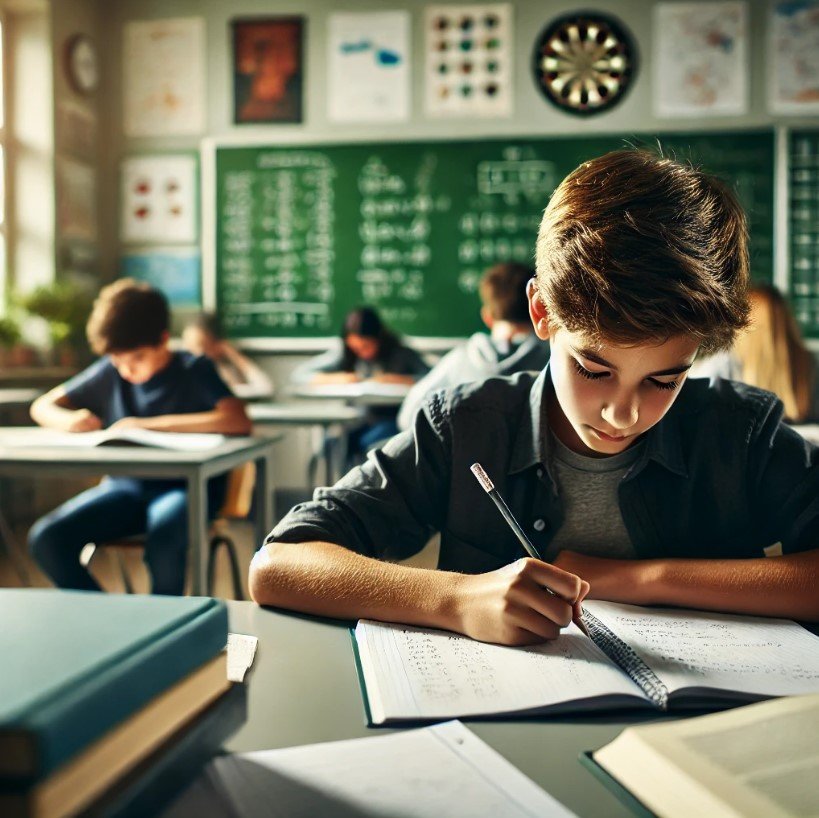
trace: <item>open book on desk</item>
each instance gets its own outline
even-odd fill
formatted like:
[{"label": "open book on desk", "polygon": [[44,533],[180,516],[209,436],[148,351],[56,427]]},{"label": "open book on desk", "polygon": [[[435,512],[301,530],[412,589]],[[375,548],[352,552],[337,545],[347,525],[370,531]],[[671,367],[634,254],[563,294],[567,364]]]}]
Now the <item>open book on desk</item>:
[{"label": "open book on desk", "polygon": [[671,609],[652,609],[594,600],[584,604],[584,619],[592,637],[586,637],[573,623],[555,641],[520,649],[482,643],[453,633],[361,620],[353,636],[372,724],[475,716],[556,714],[620,709],[720,708],[778,696],[819,692],[819,638],[791,621]]},{"label": "open book on desk", "polygon": [[793,818],[819,814],[819,694],[760,703],[727,712],[681,720],[629,727],[602,749],[581,755],[581,762],[638,814],[680,818],[703,814],[712,818]]},{"label": "open book on desk", "polygon": [[40,448],[47,447],[70,448],[85,448],[106,445],[128,446],[137,445],[183,451],[200,451],[216,448],[226,440],[223,434],[164,432],[138,428],[128,429],[110,429],[92,432],[73,433],[41,428],[21,428],[13,432],[0,430],[0,445],[15,448]]}]

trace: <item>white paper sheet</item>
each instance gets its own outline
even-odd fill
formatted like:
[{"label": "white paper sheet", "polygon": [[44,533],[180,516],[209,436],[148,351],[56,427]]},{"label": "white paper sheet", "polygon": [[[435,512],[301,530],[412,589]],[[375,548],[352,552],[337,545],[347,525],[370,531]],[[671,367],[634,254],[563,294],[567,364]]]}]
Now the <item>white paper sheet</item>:
[{"label": "white paper sheet", "polygon": [[572,814],[459,722],[448,722],[433,727],[368,738],[215,758],[206,770],[209,781],[238,818],[349,818],[356,816],[400,818],[556,818],[569,818]]},{"label": "white paper sheet", "polygon": [[356,635],[373,723],[378,724],[389,718],[447,718],[518,711],[607,694],[643,697],[642,691],[604,656],[600,650],[572,624],[558,640],[528,648],[515,648],[486,644],[453,633],[361,620],[356,628]]},{"label": "white paper sheet", "polygon": [[643,608],[606,602],[592,601],[583,606],[601,619],[649,665],[671,691],[686,687],[705,687],[774,696],[816,692],[819,688],[819,639],[791,621],[675,609]]},{"label": "white paper sheet", "polygon": [[230,681],[237,682],[243,682],[246,671],[252,666],[259,639],[254,636],[233,633],[229,633],[227,645],[227,676]]},{"label": "white paper sheet", "polygon": [[654,10],[654,108],[658,116],[677,116],[738,115],[746,112],[748,104],[747,11],[745,2],[678,3],[659,3]]},{"label": "white paper sheet", "polygon": [[189,17],[127,22],[124,28],[123,70],[124,84],[124,128],[126,136],[137,137],[201,133],[204,128],[204,92],[206,79],[205,48],[205,20],[200,17]]},{"label": "white paper sheet", "polygon": [[328,119],[335,122],[406,121],[410,112],[410,55],[409,44],[410,14],[404,11],[383,12],[337,13],[330,15],[328,23],[327,63],[328,67]]}]

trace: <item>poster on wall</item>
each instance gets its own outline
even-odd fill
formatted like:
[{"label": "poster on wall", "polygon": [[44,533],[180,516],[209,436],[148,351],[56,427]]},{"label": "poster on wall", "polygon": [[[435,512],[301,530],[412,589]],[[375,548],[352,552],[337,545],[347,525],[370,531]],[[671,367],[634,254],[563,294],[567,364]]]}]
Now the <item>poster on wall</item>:
[{"label": "poster on wall", "polygon": [[204,130],[205,46],[205,26],[203,18],[193,17],[131,22],[126,24],[124,31],[123,71],[124,83],[124,128],[126,136],[133,137],[197,134]]},{"label": "poster on wall", "polygon": [[425,111],[429,117],[449,116],[506,117],[512,113],[512,56],[514,52],[511,4],[504,4],[428,6],[425,13],[426,90],[425,95]]},{"label": "poster on wall", "polygon": [[197,241],[197,162],[195,157],[184,155],[146,155],[123,160],[121,171],[121,240],[125,243],[152,242],[177,243],[191,243]]},{"label": "poster on wall", "polygon": [[819,110],[819,0],[792,0],[776,2],[770,12],[770,49],[772,56],[772,64],[769,68],[769,107],[772,113],[787,114],[816,114]]},{"label": "poster on wall", "polygon": [[708,3],[659,3],[654,10],[654,109],[656,116],[685,116],[738,115],[748,111],[748,31],[747,6],[745,2],[712,2]]},{"label": "poster on wall", "polygon": [[91,242],[95,241],[97,237],[96,176],[94,167],[66,158],[59,158],[56,167],[57,222],[61,238]]},{"label": "poster on wall", "polygon": [[327,94],[328,119],[333,122],[383,122],[408,120],[410,111],[410,82],[409,47],[410,15],[404,11],[386,12],[338,13],[329,16],[327,52],[328,77]]},{"label": "poster on wall", "polygon": [[151,247],[153,248],[131,250],[121,258],[120,272],[123,277],[130,277],[147,283],[164,293],[172,307],[199,307],[201,303],[201,256],[198,247]]},{"label": "poster on wall", "polygon": [[272,17],[263,19],[233,20],[234,120],[235,124],[260,123],[297,123],[302,121],[303,38],[304,22],[303,17]]}]

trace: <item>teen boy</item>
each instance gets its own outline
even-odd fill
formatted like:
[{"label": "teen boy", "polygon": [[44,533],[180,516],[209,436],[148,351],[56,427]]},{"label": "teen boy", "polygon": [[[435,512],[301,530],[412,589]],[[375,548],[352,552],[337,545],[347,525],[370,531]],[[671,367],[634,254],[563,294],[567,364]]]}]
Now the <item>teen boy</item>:
[{"label": "teen boy", "polygon": [[[142,428],[160,431],[248,434],[251,426],[241,401],[235,398],[207,359],[169,350],[169,311],[166,299],[159,291],[130,279],[122,279],[100,290],[87,325],[87,335],[93,351],[103,357],[74,378],[34,401],[30,414],[38,424],[69,432],[83,432],[106,428]],[[151,577],[153,594],[179,594],[183,593],[187,540],[187,498],[184,484],[180,481],[107,478],[100,485],[78,495],[35,523],[29,535],[30,551],[44,572],[60,587],[99,591],[99,585],[79,563],[80,552],[87,542],[99,543],[145,533],[145,558]],[[212,480],[207,488],[210,513],[217,512],[224,495],[225,478]]]},{"label": "teen boy", "polygon": [[494,265],[484,272],[478,288],[481,302],[480,316],[490,333],[476,332],[463,344],[450,351],[422,378],[412,388],[402,403],[398,416],[398,428],[404,430],[411,427],[416,413],[426,398],[435,391],[473,381],[483,380],[494,375],[507,376],[519,372],[543,369],[549,358],[549,347],[535,335],[529,318],[526,291],[527,282],[534,276],[534,270],[519,263],[507,262]]},{"label": "teen boy", "polygon": [[[664,604],[819,621],[819,451],[781,422],[782,404],[771,394],[729,381],[685,380],[697,354],[725,348],[746,324],[748,265],[745,219],[733,195],[719,182],[688,166],[641,151],[618,151],[583,164],[560,184],[545,211],[536,246],[537,278],[528,287],[530,317],[537,335],[551,344],[551,363],[537,376],[521,374],[435,394],[417,415],[412,429],[394,438],[331,489],[318,490],[313,501],[296,507],[280,522],[251,563],[251,593],[258,602],[343,618],[366,617],[449,629],[486,641],[518,645],[556,637],[584,595],[639,604]],[[545,561],[522,557],[519,543],[468,469],[480,461]],[[434,530],[441,530],[440,571],[390,564],[419,550]],[[545,594],[543,585],[554,589],[563,600]]]}]

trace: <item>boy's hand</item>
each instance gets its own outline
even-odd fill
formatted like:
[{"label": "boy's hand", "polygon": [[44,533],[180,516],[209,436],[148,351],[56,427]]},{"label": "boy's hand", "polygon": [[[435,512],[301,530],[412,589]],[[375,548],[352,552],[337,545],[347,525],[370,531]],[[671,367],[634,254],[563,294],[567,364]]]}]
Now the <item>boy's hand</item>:
[{"label": "boy's hand", "polygon": [[117,421],[109,427],[113,431],[140,428],[146,428],[142,418],[134,417],[126,417]]},{"label": "boy's hand", "polygon": [[[536,559],[522,558],[511,564],[495,571],[477,575],[464,575],[460,583],[456,614],[458,625],[457,630],[477,640],[507,645],[527,645],[555,639],[572,620],[574,610],[589,591],[589,584],[577,576]],[[558,596],[553,596],[545,590],[549,588]]]},{"label": "boy's hand", "polygon": [[102,421],[88,409],[79,409],[74,411],[68,426],[67,431],[75,433],[96,431],[102,429]]}]

